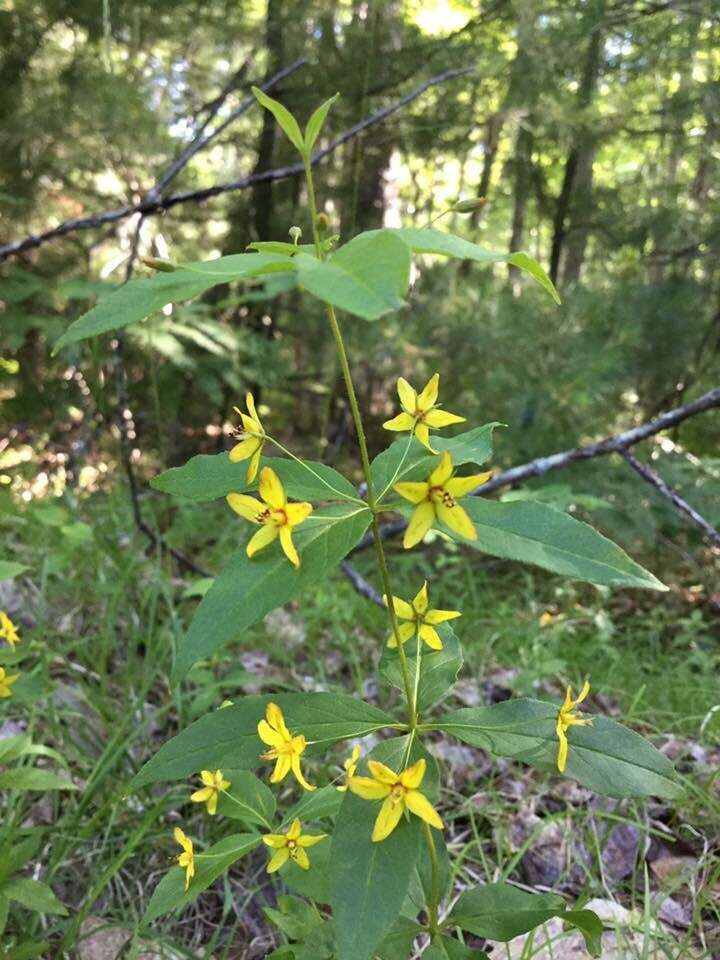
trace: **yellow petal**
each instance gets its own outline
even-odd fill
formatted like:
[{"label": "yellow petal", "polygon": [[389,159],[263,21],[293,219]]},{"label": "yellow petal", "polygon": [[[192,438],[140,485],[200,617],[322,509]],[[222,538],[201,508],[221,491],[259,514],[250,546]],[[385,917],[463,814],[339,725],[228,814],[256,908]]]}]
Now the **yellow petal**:
[{"label": "yellow petal", "polygon": [[403,545],[405,549],[409,549],[421,541],[432,526],[435,520],[435,509],[432,503],[426,500],[416,507],[412,514],[403,539]]},{"label": "yellow petal", "polygon": [[[406,620],[413,620],[415,616],[415,612],[412,605],[403,599],[393,595],[393,608],[396,615],[398,618]],[[386,606],[389,606],[386,594],[382,596]]]},{"label": "yellow petal", "polygon": [[313,511],[313,507],[311,503],[307,502],[298,502],[296,503],[288,503],[285,508],[286,515],[290,526],[296,526],[303,522]]},{"label": "yellow petal", "polygon": [[428,412],[425,416],[425,421],[428,426],[436,429],[466,421],[466,418],[460,416],[441,409],[435,409]]},{"label": "yellow petal", "polygon": [[445,484],[445,488],[453,497],[458,498],[464,497],[472,491],[483,485],[492,475],[492,471],[475,474],[465,477],[454,477]]},{"label": "yellow petal", "polygon": [[351,792],[366,800],[375,800],[382,799],[388,796],[391,788],[387,785],[370,778],[354,776],[348,780],[348,786]]},{"label": "yellow petal", "polygon": [[207,770],[202,770],[200,775],[203,783],[207,786],[215,786],[215,776],[211,771]]},{"label": "yellow petal", "polygon": [[408,790],[414,790],[418,788],[422,782],[426,771],[426,760],[422,758],[402,772],[400,778],[402,785]]},{"label": "yellow petal", "polygon": [[391,799],[387,798],[384,802],[376,819],[371,838],[373,842],[379,842],[387,838],[393,831],[397,825],[402,815],[403,807],[403,803],[393,803]]},{"label": "yellow petal", "polygon": [[292,539],[292,528],[288,525],[284,525],[279,528],[280,541],[283,551],[295,568],[299,568],[300,564],[300,559]]},{"label": "yellow petal", "polygon": [[246,476],[247,482],[250,483],[254,482],[257,475],[260,462],[261,461],[263,445],[260,442],[257,449],[250,459]]},{"label": "yellow petal", "polygon": [[415,504],[419,503],[427,498],[429,491],[429,485],[425,482],[401,482],[394,485],[393,488],[399,495],[410,502]]},{"label": "yellow petal", "polygon": [[407,431],[412,429],[415,423],[415,418],[408,413],[402,412],[393,418],[384,422],[382,426],[384,429],[395,432],[402,431]]},{"label": "yellow petal", "polygon": [[277,704],[271,701],[266,705],[266,720],[284,739],[289,740],[291,735],[286,725],[283,712]]},{"label": "yellow petal", "polygon": [[307,848],[315,845],[327,837],[327,834],[322,834],[320,835],[302,835],[297,838],[297,842],[299,846]]},{"label": "yellow petal", "polygon": [[256,419],[241,412],[240,415],[244,431],[254,435],[262,433],[262,428],[260,423]]},{"label": "yellow petal", "polygon": [[413,599],[412,606],[417,613],[423,614],[427,611],[428,605],[428,591],[427,582],[426,580],[421,588]]},{"label": "yellow petal", "polygon": [[398,782],[398,774],[381,762],[374,760],[368,760],[368,767],[373,778],[377,781],[391,786]]},{"label": "yellow petal", "polygon": [[302,826],[299,818],[295,818],[292,823],[286,834],[287,838],[292,840],[296,840],[300,837],[301,833]]},{"label": "yellow petal", "polygon": [[431,826],[439,829],[443,829],[444,825],[442,820],[436,810],[425,796],[417,790],[410,790],[405,796],[405,803],[409,810],[421,818]]},{"label": "yellow petal", "polygon": [[574,706],[578,705],[584,701],[588,695],[590,691],[590,684],[588,680],[586,680],[578,697],[574,702]]},{"label": "yellow petal", "polygon": [[277,757],[275,766],[270,778],[270,783],[277,783],[282,781],[290,771],[291,767],[291,758],[286,754],[282,754]]},{"label": "yellow petal", "polygon": [[280,869],[288,860],[290,856],[287,846],[283,846],[282,848],[276,850],[276,851],[271,858],[266,869],[268,873],[273,873]]},{"label": "yellow petal", "polygon": [[452,475],[453,467],[452,459],[449,451],[444,451],[441,457],[440,461],[436,467],[431,473],[428,479],[429,486],[434,487],[440,487],[445,485]]},{"label": "yellow petal", "polygon": [[247,556],[251,558],[260,550],[264,548],[274,541],[278,535],[278,527],[274,524],[270,523],[266,523],[255,533],[248,543],[246,549]]},{"label": "yellow petal", "polygon": [[245,519],[255,523],[261,522],[258,518],[263,512],[264,508],[263,504],[258,500],[245,494],[237,493],[231,493],[226,496],[226,500],[229,506],[237,513]]},{"label": "yellow petal", "polygon": [[434,609],[426,612],[423,618],[426,624],[437,625],[450,620],[455,619],[461,616],[461,612],[448,610]]},{"label": "yellow petal", "polygon": [[285,507],[286,499],[283,487],[279,479],[273,470],[268,467],[264,467],[260,475],[259,492],[262,500],[274,509],[281,509]]},{"label": "yellow petal", "polygon": [[307,791],[313,791],[318,788],[314,785],[310,784],[305,778],[301,770],[300,759],[297,754],[293,754],[291,761],[291,768],[299,784]]},{"label": "yellow petal", "polygon": [[427,411],[434,406],[438,398],[439,386],[439,373],[435,373],[428,381],[423,389],[418,396],[417,401],[417,406],[422,411]]},{"label": "yellow petal", "polygon": [[441,500],[436,506],[438,517],[444,523],[452,530],[459,535],[469,540],[473,540],[477,539],[477,532],[470,518],[464,509],[459,503],[455,503],[451,506],[445,505]]},{"label": "yellow petal", "polygon": [[190,797],[191,802],[200,803],[207,801],[214,793],[213,787],[204,787],[192,793]]},{"label": "yellow petal", "polygon": [[[398,627],[398,633],[400,642],[404,644],[415,635],[416,630],[416,626],[414,622],[410,623],[401,623]],[[394,633],[392,633],[388,639],[387,644],[388,647],[393,649],[397,647],[397,640]]]},{"label": "yellow petal", "polygon": [[294,851],[293,855],[293,859],[300,868],[307,871],[310,867],[310,862],[307,854],[301,846],[297,846]]},{"label": "yellow petal", "polygon": [[261,720],[258,724],[257,731],[260,738],[263,742],[270,746],[277,748],[284,744],[285,740],[281,734],[270,726],[265,720]]},{"label": "yellow petal", "polygon": [[263,842],[270,848],[279,849],[287,845],[287,839],[285,835],[281,834],[267,834],[262,837]]},{"label": "yellow petal", "polygon": [[415,412],[417,397],[416,392],[404,377],[399,377],[397,383],[397,390],[400,401],[405,411],[411,414]]},{"label": "yellow petal", "polygon": [[213,816],[216,814],[218,802],[218,791],[213,790],[210,796],[207,801],[207,810],[209,815]]},{"label": "yellow petal", "polygon": [[177,843],[184,849],[188,849],[189,844],[191,848],[191,843],[180,827],[175,827],[173,833],[174,838]]},{"label": "yellow petal", "polygon": [[563,773],[566,767],[568,752],[568,740],[563,729],[558,729],[559,744],[557,758],[557,765],[559,772]]},{"label": "yellow petal", "polygon": [[415,430],[415,435],[419,441],[430,453],[435,454],[438,452],[431,446],[429,438],[429,430],[427,425],[419,422]]},{"label": "yellow petal", "polygon": [[438,651],[443,649],[443,643],[438,633],[433,626],[426,623],[421,625],[418,632],[421,639],[432,649]]},{"label": "yellow petal", "polygon": [[246,405],[249,413],[256,422],[260,425],[260,419],[257,413],[254,398],[251,392],[248,391],[246,394]]},{"label": "yellow petal", "polygon": [[231,463],[238,463],[253,456],[261,445],[261,441],[254,437],[247,437],[242,440],[233,447],[229,453],[229,459]]}]

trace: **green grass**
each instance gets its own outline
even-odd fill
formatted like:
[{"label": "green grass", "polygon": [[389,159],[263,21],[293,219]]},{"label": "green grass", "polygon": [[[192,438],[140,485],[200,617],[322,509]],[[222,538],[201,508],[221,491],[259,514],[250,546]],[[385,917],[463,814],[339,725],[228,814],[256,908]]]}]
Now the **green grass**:
[{"label": "green grass", "polygon": [[[0,719],[26,723],[35,740],[61,752],[79,789],[76,793],[2,795],[0,834],[18,836],[28,822],[45,826],[39,872],[70,910],[67,918],[44,917],[13,909],[5,935],[9,942],[48,941],[48,956],[74,957],[88,916],[128,931],[127,957],[137,956],[149,940],[164,957],[240,957],[251,938],[267,936],[260,908],[274,899],[259,852],[182,913],[142,931],[139,922],[154,885],[176,856],[171,830],[177,822],[202,845],[217,828],[188,799],[190,783],[127,794],[128,779],[163,740],[204,712],[251,687],[332,688],[392,701],[388,688],[369,684],[387,629],[385,616],[338,575],[315,593],[247,632],[233,649],[194,669],[182,690],[167,686],[173,651],[197,601],[182,595],[199,578],[182,574],[134,532],[123,489],[66,505],[71,524],[81,519],[91,531],[70,530],[36,509],[0,515],[0,527],[30,574],[2,592],[3,601],[33,622],[23,628],[22,671],[33,674],[39,693],[25,702],[5,704]],[[713,845],[720,817],[717,782],[688,755],[692,742],[707,752],[720,742],[720,713],[708,714],[719,701],[720,650],[710,605],[692,607],[679,592],[660,596],[626,591],[610,593],[452,548],[441,551],[434,545],[424,551],[389,550],[396,592],[410,598],[427,577],[434,605],[463,610],[456,627],[467,658],[461,676],[465,693],[562,696],[564,684],[592,679],[592,711],[612,713],[663,743],[674,737],[680,771],[688,775],[686,795],[673,810],[656,804],[605,805],[569,797],[564,783],[498,761],[469,772],[443,755],[444,809],[455,810],[449,832],[456,886],[505,877],[525,881],[525,858],[543,831],[556,830],[558,843],[584,850],[579,872],[567,852],[556,883],[570,898],[615,899],[632,912],[639,929],[657,916],[662,896],[692,901],[687,931],[631,941],[626,929],[620,956],[711,956],[718,948],[719,910],[712,893],[720,877],[720,863]],[[218,570],[235,532],[221,505],[173,508],[170,539],[210,570]],[[692,853],[697,864],[681,887],[644,879],[645,840]],[[609,884],[601,861],[611,825],[632,824],[641,840],[628,876]],[[352,561],[377,586],[370,550]],[[527,836],[517,839],[517,818],[539,817]]]}]

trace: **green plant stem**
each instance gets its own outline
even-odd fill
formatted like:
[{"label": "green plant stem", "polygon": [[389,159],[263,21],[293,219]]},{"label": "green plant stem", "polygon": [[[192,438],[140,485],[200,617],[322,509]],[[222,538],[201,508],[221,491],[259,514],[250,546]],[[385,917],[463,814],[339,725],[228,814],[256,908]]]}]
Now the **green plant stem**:
[{"label": "green plant stem", "polygon": [[439,930],[439,919],[438,912],[440,897],[439,870],[438,860],[431,828],[424,820],[423,823],[423,830],[429,854],[431,866],[431,891],[428,906],[428,929],[431,936],[435,936]]},{"label": "green plant stem", "polygon": [[[371,526],[375,550],[384,590],[393,633],[397,644],[408,714],[408,725],[411,732],[416,727],[417,719],[407,659],[400,637],[389,572],[378,521],[378,506],[373,484],[369,456],[362,418],[341,330],[333,306],[326,302],[327,315],[334,339],[358,440],[363,474],[366,485],[368,506],[372,514]],[[312,172],[308,158],[304,156],[304,162],[314,242],[318,258],[323,260],[323,251],[317,223],[317,207]]]}]

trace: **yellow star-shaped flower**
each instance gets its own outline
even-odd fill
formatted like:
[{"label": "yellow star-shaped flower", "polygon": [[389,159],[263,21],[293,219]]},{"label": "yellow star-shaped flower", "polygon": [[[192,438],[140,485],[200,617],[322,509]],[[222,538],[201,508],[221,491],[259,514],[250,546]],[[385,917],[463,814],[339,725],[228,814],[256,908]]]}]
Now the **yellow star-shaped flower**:
[{"label": "yellow star-shaped flower", "polygon": [[465,418],[440,409],[437,403],[439,384],[439,374],[435,373],[419,394],[402,376],[397,380],[397,388],[403,412],[383,423],[383,427],[390,431],[399,431],[414,430],[416,438],[432,453],[436,453],[429,442],[429,428],[435,429],[466,421]]},{"label": "yellow star-shaped flower", "polygon": [[212,816],[216,814],[219,796],[220,792],[227,790],[231,785],[223,776],[222,771],[218,769],[214,773],[207,770],[201,770],[201,779],[204,786],[193,793],[190,798],[192,802],[199,803],[206,803],[207,813]]},{"label": "yellow star-shaped flower", "polygon": [[184,834],[181,828],[175,827],[173,835],[175,840],[182,848],[182,852],[177,858],[178,865],[185,869],[185,891],[187,892],[191,881],[195,874],[193,841]]},{"label": "yellow star-shaped flower", "polygon": [[263,503],[253,497],[240,493],[229,493],[226,498],[230,507],[246,520],[261,525],[261,529],[255,533],[248,543],[246,551],[249,558],[257,552],[272,543],[279,536],[282,549],[289,560],[297,569],[300,565],[300,560],[293,542],[292,534],[293,528],[299,525],[311,514],[313,507],[309,502],[288,503],[282,484],[273,470],[266,466],[261,471],[258,491]]},{"label": "yellow star-shaped flower", "polygon": [[367,800],[384,800],[376,819],[371,838],[373,842],[379,842],[387,838],[394,831],[404,811],[412,812],[436,829],[443,829],[444,824],[434,807],[419,789],[426,771],[426,759],[421,759],[400,774],[396,773],[382,763],[372,760],[367,763],[372,777],[352,777],[348,784],[350,791]]},{"label": "yellow star-shaped flower", "polygon": [[19,673],[12,676],[8,675],[3,667],[0,667],[0,698],[8,698],[12,696],[11,685],[16,682],[19,677]]},{"label": "yellow star-shaped flower", "polygon": [[576,707],[585,700],[590,691],[590,683],[586,680],[577,699],[572,700],[571,687],[567,686],[565,699],[559,710],[556,725],[556,731],[559,741],[559,745],[557,757],[557,767],[561,773],[565,771],[569,747],[567,733],[571,726],[592,726],[592,719],[576,717],[573,712]]},{"label": "yellow star-shaped flower", "polygon": [[260,739],[272,748],[259,756],[264,760],[275,760],[276,764],[270,779],[270,783],[279,783],[291,770],[299,783],[306,790],[312,791],[317,788],[305,780],[300,765],[300,758],[306,747],[306,738],[303,734],[292,735],[286,726],[283,714],[279,706],[274,703],[267,703],[265,719],[260,720],[257,728]]},{"label": "yellow star-shaped flower", "polygon": [[256,410],[254,399],[251,393],[247,392],[246,397],[247,415],[236,407],[233,408],[240,418],[242,423],[242,428],[237,428],[234,432],[234,436],[243,438],[230,450],[229,458],[232,463],[236,463],[249,459],[248,469],[246,476],[248,483],[252,483],[257,475],[265,441],[266,435]]},{"label": "yellow star-shaped flower", "polygon": [[0,610],[0,639],[5,639],[14,650],[16,644],[21,641],[17,631],[17,627],[10,618],[4,611]]},{"label": "yellow star-shaped flower", "polygon": [[[459,611],[428,609],[429,603],[427,581],[410,603],[398,597],[393,596],[393,606],[397,617],[406,622],[399,625],[399,639],[403,644],[416,634],[433,650],[443,650],[443,644],[435,626],[461,616]],[[391,633],[387,643],[388,647],[394,648],[398,645],[395,634]],[[387,606],[387,595],[384,600]]]},{"label": "yellow star-shaped flower", "polygon": [[452,459],[449,452],[445,450],[438,465],[424,482],[399,482],[392,487],[400,496],[416,505],[404,535],[403,545],[407,549],[419,543],[438,519],[460,536],[470,540],[477,540],[477,533],[469,516],[457,501],[487,481],[491,477],[491,472],[475,474],[465,477],[454,477]]},{"label": "yellow star-shaped flower", "polygon": [[274,873],[290,860],[296,863],[301,869],[306,870],[310,869],[310,862],[305,848],[313,846],[326,838],[328,834],[312,835],[306,835],[301,832],[302,827],[300,820],[296,818],[285,834],[267,834],[263,836],[263,842],[269,847],[275,850],[267,866],[267,873]]}]

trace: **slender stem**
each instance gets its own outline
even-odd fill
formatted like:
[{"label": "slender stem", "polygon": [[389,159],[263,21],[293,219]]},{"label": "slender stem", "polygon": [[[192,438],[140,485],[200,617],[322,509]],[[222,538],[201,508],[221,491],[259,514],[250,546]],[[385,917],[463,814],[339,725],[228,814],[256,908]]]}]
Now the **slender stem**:
[{"label": "slender stem", "polygon": [[[342,334],[333,306],[326,302],[326,311],[334,339],[357,436],[364,479],[366,484],[368,505],[372,514],[371,528],[393,633],[397,646],[408,713],[408,725],[411,731],[415,728],[417,720],[407,659],[400,636],[394,604],[390,577],[378,521],[378,508],[373,483],[369,456],[362,418]],[[317,209],[312,172],[308,158],[304,158],[305,169],[313,235],[318,259],[324,258],[317,222]]]},{"label": "slender stem", "polygon": [[[358,497],[351,496],[338,490],[304,461],[298,457],[276,439],[267,433],[264,438],[275,446],[300,465],[304,469],[313,476],[330,491],[342,500],[360,504],[365,508],[365,502]],[[256,434],[248,433],[249,436],[257,436]]]},{"label": "slender stem", "polygon": [[424,834],[429,853],[431,868],[431,891],[428,904],[429,920],[428,928],[431,936],[435,936],[439,930],[439,923],[438,912],[440,897],[440,891],[439,868],[438,859],[431,828],[424,820],[423,825]]}]

